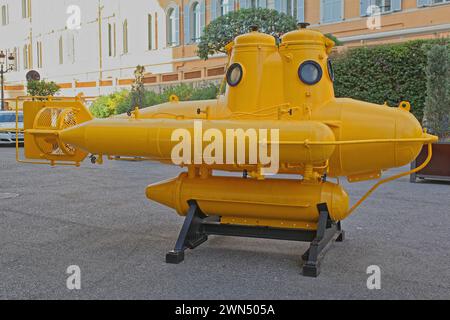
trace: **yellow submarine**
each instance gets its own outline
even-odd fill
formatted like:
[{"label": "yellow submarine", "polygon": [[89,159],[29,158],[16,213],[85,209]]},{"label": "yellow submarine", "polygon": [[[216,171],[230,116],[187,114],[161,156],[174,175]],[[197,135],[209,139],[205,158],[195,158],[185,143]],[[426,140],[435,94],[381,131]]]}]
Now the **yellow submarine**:
[{"label": "yellow submarine", "polygon": [[[114,156],[142,157],[187,168],[186,172],[173,179],[150,185],[145,192],[148,198],[173,209],[186,219],[175,249],[167,255],[167,262],[178,263],[184,259],[184,250],[194,248],[207,240],[208,235],[224,235],[305,241],[311,242],[311,247],[305,255],[304,275],[318,276],[321,252],[333,240],[343,241],[343,233],[340,222],[346,218],[381,184],[408,174],[409,172],[380,181],[358,202],[350,208],[349,197],[339,182],[339,177],[345,177],[351,182],[379,179],[385,170],[410,164],[417,156],[425,143],[429,145],[429,157],[420,169],[427,165],[431,157],[431,144],[437,141],[437,137],[427,134],[410,111],[410,104],[405,101],[394,107],[335,97],[333,88],[334,74],[329,55],[335,43],[320,32],[306,28],[307,24],[300,24],[300,28],[284,35],[278,44],[274,37],[260,32],[255,27],[249,33],[239,36],[227,46],[229,62],[221,96],[216,100],[180,102],[176,96],[171,97],[170,102],[108,119],[94,119],[80,99],[37,99],[24,103],[25,155],[29,162],[56,165],[79,164],[92,153],[94,162],[102,163],[103,157]],[[273,157],[276,149],[276,171],[268,175],[268,163],[252,155],[250,142],[256,139],[259,145],[266,144],[267,154]],[[183,150],[180,161],[175,162],[173,158],[174,149],[180,146],[182,134],[174,140],[174,132],[181,130],[193,136],[200,134],[204,139],[185,140],[190,150]],[[239,159],[238,143],[229,147],[230,139],[244,145],[244,152]],[[242,178],[235,175],[219,176],[220,171],[242,172]],[[337,183],[330,182],[328,178],[337,178]],[[218,141],[219,137],[226,137],[228,141]],[[209,159],[203,157],[208,151]]]}]

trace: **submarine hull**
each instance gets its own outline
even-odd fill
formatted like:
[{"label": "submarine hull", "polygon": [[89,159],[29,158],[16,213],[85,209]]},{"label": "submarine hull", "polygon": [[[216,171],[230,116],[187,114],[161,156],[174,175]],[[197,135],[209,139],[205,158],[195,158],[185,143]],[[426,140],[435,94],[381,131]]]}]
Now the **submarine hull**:
[{"label": "submarine hull", "polygon": [[222,224],[235,224],[316,230],[319,214],[316,207],[317,203],[327,203],[330,211],[330,217],[335,221],[342,221],[347,217],[349,205],[349,197],[342,187],[333,183],[325,182],[318,184],[307,184],[297,180],[281,179],[267,179],[262,181],[232,177],[211,177],[204,179],[191,178],[185,172],[176,178],[151,185],[146,190],[147,198],[176,210],[179,215],[186,216],[189,208],[188,201],[195,200],[204,213],[211,216],[220,216]]}]

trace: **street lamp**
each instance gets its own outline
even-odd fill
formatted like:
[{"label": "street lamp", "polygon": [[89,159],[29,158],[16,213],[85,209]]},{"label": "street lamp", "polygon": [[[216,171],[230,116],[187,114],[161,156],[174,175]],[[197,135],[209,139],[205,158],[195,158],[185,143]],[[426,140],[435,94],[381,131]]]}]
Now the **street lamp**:
[{"label": "street lamp", "polygon": [[14,69],[14,64],[13,64],[15,59],[14,55],[11,53],[7,58],[9,62],[6,66],[6,55],[3,51],[0,51],[0,67],[1,87],[1,106],[0,110],[5,110],[4,86],[4,74],[8,73]]}]

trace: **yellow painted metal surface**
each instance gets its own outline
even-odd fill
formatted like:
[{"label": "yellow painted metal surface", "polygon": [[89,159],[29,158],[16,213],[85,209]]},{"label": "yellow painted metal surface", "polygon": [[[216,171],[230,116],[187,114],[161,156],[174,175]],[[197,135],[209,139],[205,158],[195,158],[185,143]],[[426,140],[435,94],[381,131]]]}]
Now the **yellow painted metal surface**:
[{"label": "yellow painted metal surface", "polygon": [[[132,112],[131,116],[123,115],[103,120],[94,120],[80,101],[54,100],[33,101],[24,104],[25,122],[25,156],[31,159],[48,160],[52,164],[71,162],[78,164],[90,153],[99,156],[116,156],[139,157],[173,164],[173,151],[179,141],[173,139],[173,133],[182,128],[194,137],[200,123],[202,134],[211,129],[226,137],[229,129],[239,133],[231,138],[244,144],[252,139],[247,130],[257,130],[256,140],[261,141],[261,130],[279,130],[279,140],[268,145],[278,144],[279,150],[279,173],[292,175],[293,179],[268,179],[262,175],[263,164],[259,159],[254,163],[241,163],[233,156],[233,163],[224,164],[201,159],[200,163],[195,161],[198,154],[194,152],[188,157],[189,161],[175,164],[188,168],[188,172],[175,179],[149,186],[146,193],[149,198],[176,210],[181,215],[187,214],[187,200],[196,200],[204,213],[222,216],[222,223],[230,223],[308,229],[315,229],[318,218],[316,204],[323,202],[328,203],[332,218],[337,221],[345,219],[360,203],[349,210],[348,196],[340,186],[322,180],[322,176],[335,177],[347,177],[350,182],[379,179],[385,170],[406,165],[416,158],[424,144],[436,143],[437,139],[423,131],[420,124],[410,112],[410,105],[405,103],[392,107],[343,98],[335,98],[328,55],[334,43],[317,31],[302,29],[284,35],[281,44],[277,45],[273,37],[256,32],[240,36],[228,46],[230,72],[233,65],[239,65],[243,75],[236,84],[226,86],[225,94],[215,100],[182,102],[173,96],[168,103]],[[299,67],[310,61],[321,69],[321,79],[316,83],[307,83],[300,76]],[[217,175],[217,171],[244,171],[248,171],[249,179],[222,177]],[[189,141],[193,150],[206,150],[211,140]],[[250,159],[250,147],[246,146],[245,158]],[[221,151],[226,154],[226,146]]]},{"label": "yellow painted metal surface", "polygon": [[151,199],[174,209],[181,215],[186,215],[188,211],[188,200],[196,199],[205,214],[222,216],[222,223],[257,225],[267,225],[288,228],[316,229],[319,215],[315,206],[319,203],[327,203],[332,213],[332,219],[339,222],[347,217],[349,205],[349,199],[344,189],[338,185],[332,183],[306,184],[298,180],[276,179],[267,179],[260,181],[253,179],[244,179],[232,177],[209,177],[205,179],[191,179],[185,172],[177,178],[152,185],[147,188],[147,196]]},{"label": "yellow painted metal surface", "polygon": [[[178,129],[184,129],[194,137],[195,127],[195,120],[179,120],[163,119],[131,121],[124,119],[92,120],[70,129],[60,131],[59,136],[60,140],[95,154],[100,154],[147,157],[153,160],[168,161],[172,160],[172,151],[179,141],[171,141],[172,134]],[[242,130],[243,134],[249,129],[271,129],[275,128],[280,130],[280,157],[282,163],[299,165],[306,162],[311,163],[323,163],[333,154],[335,146],[331,145],[321,146],[309,146],[296,142],[308,140],[312,142],[329,141],[334,142],[334,135],[329,127],[320,122],[312,121],[255,121],[248,120],[238,121],[204,120],[202,124],[202,132],[198,131],[200,135],[210,129],[218,130],[223,137],[227,136],[226,129]],[[213,169],[221,169],[229,171],[240,170],[234,165],[225,165],[221,166],[209,165]],[[236,141],[246,142],[245,134],[236,136]],[[226,144],[224,142],[222,163],[226,163]],[[199,141],[203,151],[209,142]],[[237,152],[235,152],[233,163],[237,164]],[[249,159],[249,152],[247,148],[245,158]],[[194,164],[194,152],[190,158]],[[257,139],[261,138],[257,135]]]},{"label": "yellow painted metal surface", "polygon": [[85,159],[88,153],[60,139],[59,134],[60,132],[84,122],[92,120],[92,117],[81,101],[75,99],[71,101],[69,100],[56,101],[50,100],[24,101],[23,105],[24,109],[24,128],[26,145],[25,148],[25,156],[27,159],[40,160],[48,160],[53,164],[57,161],[71,161],[78,163]]}]

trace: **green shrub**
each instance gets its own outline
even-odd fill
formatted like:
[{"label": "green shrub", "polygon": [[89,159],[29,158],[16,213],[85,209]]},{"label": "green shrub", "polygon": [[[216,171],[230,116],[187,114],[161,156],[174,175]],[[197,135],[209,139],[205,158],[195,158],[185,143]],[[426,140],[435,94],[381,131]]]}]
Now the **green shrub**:
[{"label": "green shrub", "polygon": [[400,101],[407,100],[411,102],[412,112],[418,119],[422,119],[425,102],[427,86],[426,68],[427,64],[427,54],[433,44],[447,42],[449,39],[439,39],[437,40],[417,40],[399,44],[393,44],[370,47],[363,47],[352,49],[334,57],[334,67],[336,76],[335,89],[337,97],[347,97],[379,104],[386,102],[392,106],[398,105]]},{"label": "green shrub", "polygon": [[192,86],[187,84],[179,84],[179,85],[168,87],[163,90],[162,97],[164,102],[170,101],[169,100],[170,96],[173,95],[177,95],[181,102],[182,101],[186,101],[190,100],[193,90],[194,90]]},{"label": "green shrub", "polygon": [[426,69],[427,83],[427,95],[425,103],[424,116],[424,125],[428,128],[430,132],[440,137],[441,140],[445,140],[450,131],[449,128],[450,102],[450,63],[449,50],[448,46],[440,45],[434,45],[430,50],[428,54],[428,64]]},{"label": "green shrub", "polygon": [[210,84],[204,87],[194,89],[190,98],[190,100],[194,101],[199,100],[212,100],[217,98],[219,90],[219,86],[212,84]]},{"label": "green shrub", "polygon": [[123,105],[129,98],[129,91],[125,90],[121,90],[123,91],[118,92],[105,96],[101,96],[95,100],[93,104],[91,105],[90,110],[93,115],[98,118],[106,118],[118,113],[119,107]]},{"label": "green shrub", "polygon": [[132,106],[133,102],[133,98],[130,92],[126,91],[128,93],[126,97],[120,101],[119,102],[116,107],[113,114],[110,115],[123,114],[133,110],[135,108],[133,107]]},{"label": "green shrub", "polygon": [[152,91],[145,91],[144,96],[144,103],[143,103],[145,107],[148,107],[160,104],[168,101],[166,99],[165,101],[162,95]]},{"label": "green shrub", "polygon": [[27,91],[28,95],[33,96],[38,96],[42,97],[53,96],[60,91],[60,87],[54,82],[50,81],[51,82],[48,82],[44,80],[39,81],[37,80],[32,80],[27,83]]},{"label": "green shrub", "polygon": [[[168,102],[171,95],[175,95],[179,97],[180,101],[207,100],[216,99],[219,87],[213,84],[202,87],[194,88],[192,85],[184,84],[177,85],[165,88],[162,93],[158,93],[147,90],[143,92],[143,108],[149,107],[167,102]],[[133,97],[130,91],[124,90],[119,92],[97,98],[90,108],[91,111],[94,116],[100,118],[106,118],[114,115],[127,113],[129,111],[134,109],[138,105],[134,105],[133,101]]]}]

